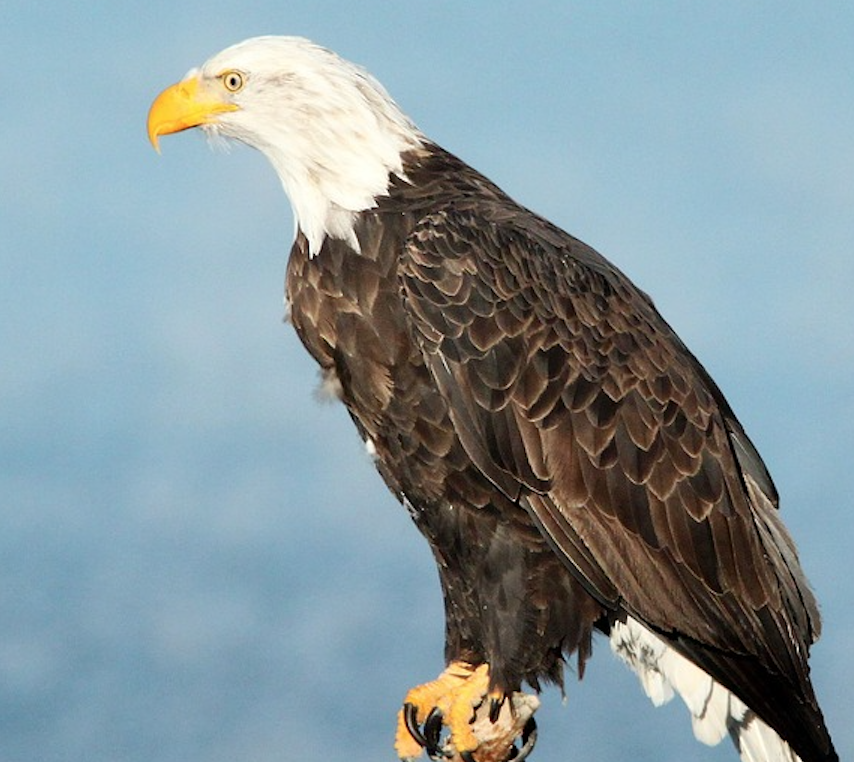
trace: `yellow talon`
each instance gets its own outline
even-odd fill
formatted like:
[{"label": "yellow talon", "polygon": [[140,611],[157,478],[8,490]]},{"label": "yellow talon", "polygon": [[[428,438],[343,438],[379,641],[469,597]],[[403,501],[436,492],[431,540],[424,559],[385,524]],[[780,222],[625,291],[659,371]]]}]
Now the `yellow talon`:
[{"label": "yellow talon", "polygon": [[458,753],[475,750],[479,744],[472,729],[475,710],[483,701],[487,694],[489,683],[489,673],[487,664],[482,664],[476,668],[451,696],[446,697],[448,701],[447,708],[440,706],[446,718],[444,722],[449,729],[452,743]]},{"label": "yellow talon", "polygon": [[[420,725],[436,710],[441,714],[441,723],[449,729],[449,742],[458,753],[475,751],[478,741],[472,729],[475,712],[487,696],[489,687],[489,669],[487,663],[474,667],[464,662],[452,662],[436,680],[417,686],[408,692],[404,701],[404,707],[408,704],[414,708],[416,722]],[[399,757],[404,760],[412,760],[421,754],[425,738],[414,738],[403,709],[398,714],[395,748]]]}]

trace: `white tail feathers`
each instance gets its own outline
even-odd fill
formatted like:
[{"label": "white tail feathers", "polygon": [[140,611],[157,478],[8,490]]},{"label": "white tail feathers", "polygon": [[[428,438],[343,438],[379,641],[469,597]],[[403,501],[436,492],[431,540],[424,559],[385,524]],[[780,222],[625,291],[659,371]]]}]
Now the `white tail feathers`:
[{"label": "white tail feathers", "polygon": [[717,745],[728,733],[738,749],[743,762],[800,762],[798,758],[780,737],[736,696],[639,622],[629,617],[625,623],[617,622],[612,627],[610,640],[613,651],[636,672],[646,694],[656,706],[661,706],[678,694],[689,709],[695,738],[708,745]]}]

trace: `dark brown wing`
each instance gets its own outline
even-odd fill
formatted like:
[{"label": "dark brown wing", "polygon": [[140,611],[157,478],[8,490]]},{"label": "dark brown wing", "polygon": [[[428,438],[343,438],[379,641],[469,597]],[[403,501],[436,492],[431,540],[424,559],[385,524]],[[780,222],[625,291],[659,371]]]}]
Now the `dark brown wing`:
[{"label": "dark brown wing", "polygon": [[454,426],[472,460],[499,489],[524,506],[591,593],[615,611],[624,610],[663,635],[741,698],[785,737],[806,734],[820,747],[826,736],[809,681],[806,654],[819,629],[819,614],[789,537],[778,518],[774,488],[762,462],[718,389],[641,291],[596,252],[532,214],[509,204],[466,200],[423,218],[408,240],[402,275],[407,307],[431,371],[450,404]]}]

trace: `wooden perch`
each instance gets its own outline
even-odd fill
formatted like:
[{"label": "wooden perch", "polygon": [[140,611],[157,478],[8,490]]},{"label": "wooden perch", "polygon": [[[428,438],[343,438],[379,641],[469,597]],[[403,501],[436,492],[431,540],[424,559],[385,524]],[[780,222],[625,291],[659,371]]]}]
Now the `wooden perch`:
[{"label": "wooden perch", "polygon": [[[490,721],[490,704],[488,700],[483,702],[476,710],[472,728],[479,744],[474,754],[475,762],[505,762],[510,757],[515,741],[520,739],[527,724],[540,705],[539,699],[534,695],[516,692],[505,701],[495,722]],[[450,762],[467,762],[456,751],[451,743],[446,741],[444,748]]]}]

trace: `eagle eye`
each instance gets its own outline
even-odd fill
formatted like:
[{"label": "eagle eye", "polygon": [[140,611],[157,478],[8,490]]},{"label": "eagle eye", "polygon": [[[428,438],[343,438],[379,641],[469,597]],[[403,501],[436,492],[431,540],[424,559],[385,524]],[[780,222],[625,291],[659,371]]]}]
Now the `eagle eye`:
[{"label": "eagle eye", "polygon": [[231,70],[223,73],[221,76],[222,81],[226,89],[230,92],[235,93],[241,91],[245,83],[244,75],[240,72],[235,70]]}]

